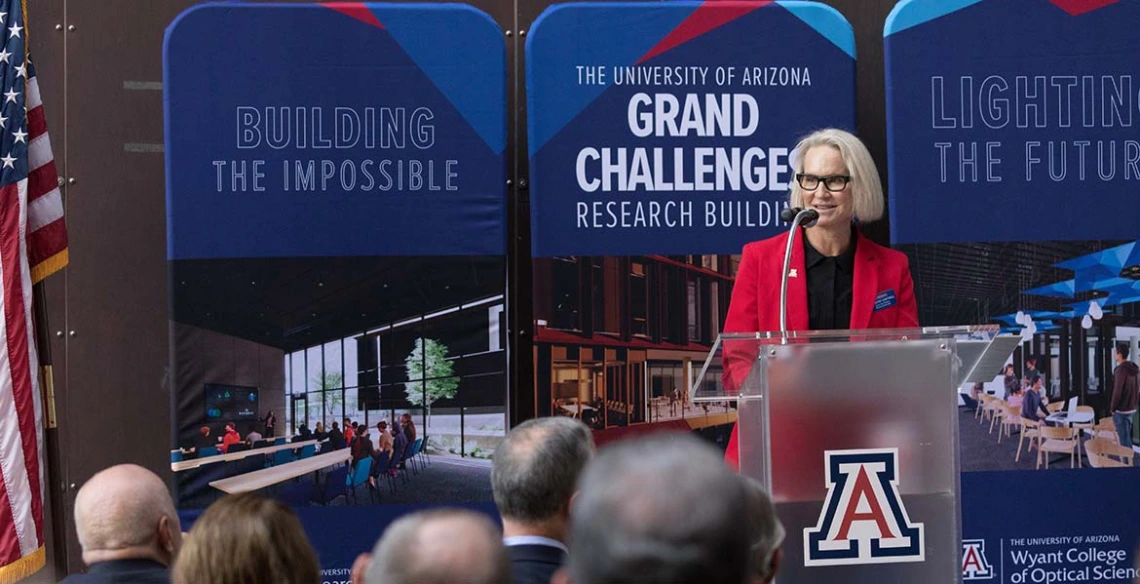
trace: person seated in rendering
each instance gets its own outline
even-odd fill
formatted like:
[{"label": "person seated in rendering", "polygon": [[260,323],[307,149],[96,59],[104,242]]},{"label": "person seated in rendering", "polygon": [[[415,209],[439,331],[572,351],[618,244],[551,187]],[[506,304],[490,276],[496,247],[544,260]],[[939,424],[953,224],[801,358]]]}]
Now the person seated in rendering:
[{"label": "person seated in rendering", "polygon": [[323,421],[318,421],[313,432],[313,438],[319,441],[323,441],[328,438],[328,433],[325,429]]},{"label": "person seated in rendering", "polygon": [[1016,387],[1011,394],[1007,395],[1006,400],[1007,404],[1012,407],[1022,407],[1024,402],[1024,391],[1020,387]]},{"label": "person seated in rendering", "polygon": [[414,443],[417,438],[417,430],[413,418],[409,412],[402,414],[400,422],[404,430],[405,435],[410,443]]},{"label": "person seated in rendering", "polygon": [[87,573],[70,575],[62,581],[67,584],[107,584],[125,582],[144,584],[168,584],[170,580],[169,568],[173,563],[182,545],[181,527],[173,501],[163,480],[147,469],[133,464],[124,464],[111,467],[95,474],[80,488],[75,500],[75,525]]},{"label": "person seated in rendering", "polygon": [[349,417],[344,419],[343,434],[344,438],[347,444],[351,444],[353,439],[355,436],[355,430]]},{"label": "person seated in rendering", "polygon": [[1039,376],[1035,378],[1034,385],[1024,392],[1022,404],[1022,417],[1036,421],[1042,420],[1048,416],[1047,401],[1042,394],[1042,378]]},{"label": "person seated in rendering", "polygon": [[578,478],[596,451],[592,435],[585,425],[575,419],[563,417],[546,417],[526,421],[510,431],[496,449],[492,464],[491,479],[494,500],[503,522],[503,541],[511,562],[511,570],[515,584],[549,584],[553,575],[566,561],[571,502],[575,495]]},{"label": "person seated in rendering", "polygon": [[193,525],[173,570],[172,579],[173,584],[320,584],[322,580],[318,559],[296,514],[282,502],[253,493],[225,496],[211,505]]},{"label": "person seated in rendering", "polygon": [[486,516],[472,511],[451,509],[434,509],[404,516],[389,526],[370,554],[364,580],[368,584],[511,584],[510,565],[497,528]]},{"label": "person seated in rendering", "polygon": [[410,446],[410,442],[408,441],[401,424],[397,422],[392,424],[391,431],[393,442],[393,459],[400,461],[400,465],[390,467],[389,472],[392,476],[396,476],[400,470],[404,468],[402,462],[405,454]]},{"label": "person seated in rendering", "polygon": [[236,429],[236,425],[232,422],[228,422],[225,426],[225,432],[222,438],[222,441],[220,449],[224,453],[228,452],[230,445],[241,443],[242,439]]},{"label": "person seated in rendering", "polygon": [[744,483],[748,508],[747,521],[752,544],[753,584],[768,584],[774,580],[782,559],[782,545],[786,534],[783,526],[777,515],[771,498],[760,482],[748,477],[738,475]]},{"label": "person seated in rendering", "polygon": [[346,447],[345,437],[340,430],[338,422],[334,421],[328,435],[329,445],[331,450],[338,450]]},{"label": "person seated in rendering", "polygon": [[371,440],[366,427],[361,426],[350,447],[352,466],[355,470],[356,465],[360,460],[372,458],[374,453]]},{"label": "person seated in rendering", "polygon": [[382,420],[376,423],[376,436],[372,452],[373,460],[373,464],[369,479],[369,485],[376,488],[376,479],[382,472],[386,472],[387,468],[390,463],[394,448],[392,435],[388,430],[388,423]]},{"label": "person seated in rendering", "polygon": [[249,432],[246,436],[246,441],[251,448],[255,446],[256,443],[264,439],[263,435],[255,428]]},{"label": "person seated in rendering", "polygon": [[216,447],[216,440],[211,434],[211,429],[207,426],[201,426],[195,437],[194,446],[194,450],[200,454],[204,447]]},{"label": "person seated in rendering", "polygon": [[[907,255],[877,244],[863,236],[857,226],[882,218],[885,202],[878,171],[868,150],[856,136],[839,129],[823,129],[806,136],[798,143],[789,159],[795,174],[790,186],[790,206],[815,210],[820,215],[814,227],[800,229],[794,240],[787,281],[787,327],[788,331],[839,329],[869,329],[918,327],[918,315]],[[782,234],[744,246],[723,332],[779,331],[781,286],[787,234]],[[728,391],[738,391],[757,356],[753,345],[752,355],[743,347],[725,349],[724,385]],[[737,430],[734,426],[725,458],[732,467],[738,467]]]},{"label": "person seated in rendering", "polygon": [[301,423],[297,429],[297,436],[293,439],[296,441],[302,441],[309,440],[313,439],[313,433],[308,427],[306,423]]},{"label": "person seated in rendering", "polygon": [[752,579],[752,538],[747,536],[746,519],[751,514],[743,482],[723,462],[717,449],[686,432],[669,432],[628,439],[602,449],[583,472],[571,513],[568,570],[559,570],[555,583],[591,584],[634,582],[641,584],[744,584]]}]

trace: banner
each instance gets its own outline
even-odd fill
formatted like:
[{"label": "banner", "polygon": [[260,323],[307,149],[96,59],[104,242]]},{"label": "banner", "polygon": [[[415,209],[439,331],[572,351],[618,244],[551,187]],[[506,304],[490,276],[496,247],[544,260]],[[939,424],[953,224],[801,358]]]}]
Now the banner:
[{"label": "banner", "polygon": [[[894,243],[1119,239],[1136,237],[1136,193],[1140,185],[1140,30],[1134,25],[1140,17],[1140,3],[1133,0],[1084,1],[1062,0],[915,0],[899,2],[886,23],[885,41],[891,233]],[[1023,225],[1010,225],[1018,217],[1032,218]]]},{"label": "banner", "polygon": [[836,10],[814,2],[706,2],[563,4],[548,9],[533,25],[527,43],[527,91],[534,256],[668,254],[737,254],[745,243],[773,235],[784,228],[779,217],[792,176],[787,156],[799,137],[826,126],[854,128],[854,42],[851,27]]},{"label": "banner", "polygon": [[490,458],[506,427],[505,254],[506,53],[500,28],[490,17],[466,5],[278,4],[201,4],[181,14],[168,29],[164,53],[168,224],[172,355],[172,462],[179,506],[189,518],[225,493],[256,491],[297,506],[329,579],[345,580],[355,554],[371,548],[387,522],[410,509],[439,504],[472,506],[491,513]]},{"label": "banner", "polygon": [[836,10],[813,2],[670,2],[666,3],[571,3],[550,7],[531,27],[526,47],[535,330],[534,354],[537,414],[578,417],[593,429],[599,444],[659,428],[693,431],[725,443],[737,413],[727,403],[691,405],[688,391],[724,322],[742,246],[787,229],[779,219],[792,175],[788,155],[800,137],[822,127],[854,128],[854,38],[851,27]]},{"label": "banner", "polygon": [[1115,349],[1123,343],[1127,359],[1137,361],[1136,302],[1140,301],[1140,259],[1135,195],[1140,182],[1140,30],[1140,2],[1133,0],[1070,1],[1066,0],[901,0],[885,25],[891,227],[893,240],[909,255],[922,325],[998,324],[1024,341],[990,382],[958,388],[964,405],[959,418],[963,503],[963,577],[965,581],[1022,582],[1133,582],[1140,531],[1134,519],[1140,511],[1135,492],[1140,476],[1134,465],[1136,432],[1119,432],[1113,416],[1114,377],[1121,368]]}]

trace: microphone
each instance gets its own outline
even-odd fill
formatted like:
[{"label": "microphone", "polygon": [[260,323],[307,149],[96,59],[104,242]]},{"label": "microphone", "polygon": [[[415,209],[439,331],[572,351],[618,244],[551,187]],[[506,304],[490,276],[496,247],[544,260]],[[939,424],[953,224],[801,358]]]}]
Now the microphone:
[{"label": "microphone", "polygon": [[805,209],[797,207],[781,210],[781,219],[792,224],[788,234],[785,251],[783,269],[781,277],[780,312],[780,321],[782,337],[782,342],[786,343],[787,323],[787,290],[789,274],[789,267],[795,238],[798,233],[798,227],[802,225],[809,227],[814,226],[819,217],[819,213],[813,209]]},{"label": "microphone", "polygon": [[819,216],[818,212],[813,209],[805,209],[798,207],[790,207],[782,210],[780,214],[781,219],[785,222],[792,222],[799,213],[806,211],[805,219],[802,223],[805,228],[809,228],[814,226],[818,220]]}]

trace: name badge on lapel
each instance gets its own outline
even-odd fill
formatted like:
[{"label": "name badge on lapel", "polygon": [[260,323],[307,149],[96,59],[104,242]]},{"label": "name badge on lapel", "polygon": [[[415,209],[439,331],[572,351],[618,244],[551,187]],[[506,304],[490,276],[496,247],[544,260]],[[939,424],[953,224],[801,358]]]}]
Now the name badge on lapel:
[{"label": "name badge on lapel", "polygon": [[881,292],[876,296],[874,306],[874,311],[877,312],[891,307],[897,304],[897,299],[893,289]]}]

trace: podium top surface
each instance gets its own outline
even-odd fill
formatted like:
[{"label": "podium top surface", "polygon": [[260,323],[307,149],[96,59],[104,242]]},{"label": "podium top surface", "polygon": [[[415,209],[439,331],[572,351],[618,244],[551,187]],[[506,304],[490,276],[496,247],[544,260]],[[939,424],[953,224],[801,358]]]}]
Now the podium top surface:
[{"label": "podium top surface", "polygon": [[[928,386],[945,385],[947,389],[959,385],[972,374],[980,361],[1005,358],[1012,346],[1008,343],[995,343],[1000,329],[997,325],[965,325],[958,326],[888,329],[721,333],[689,389],[692,401],[732,401],[760,396],[772,366],[783,367],[793,364],[798,372],[795,379],[788,377],[784,382],[802,383],[808,381],[810,369],[841,367],[868,378],[898,373],[917,363],[934,362],[940,352],[951,356],[953,364],[944,380],[926,379],[923,383]],[[784,365],[773,365],[777,360]]]},{"label": "podium top surface", "polygon": [[809,339],[816,342],[847,342],[853,340],[902,340],[948,338],[967,338],[975,340],[992,340],[1000,330],[999,325],[962,325],[958,326],[850,330],[846,329],[824,330],[770,331],[720,333],[718,341],[738,341],[755,340],[767,345],[785,339]]}]

